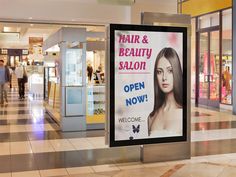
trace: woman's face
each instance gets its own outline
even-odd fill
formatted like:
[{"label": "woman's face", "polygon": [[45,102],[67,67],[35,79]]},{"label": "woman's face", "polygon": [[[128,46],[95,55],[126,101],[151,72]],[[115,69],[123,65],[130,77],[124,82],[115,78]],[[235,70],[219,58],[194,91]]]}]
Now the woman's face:
[{"label": "woman's face", "polygon": [[157,68],[157,75],[158,83],[160,88],[164,93],[168,93],[172,91],[173,89],[173,69],[169,61],[164,57],[163,57],[158,61]]}]

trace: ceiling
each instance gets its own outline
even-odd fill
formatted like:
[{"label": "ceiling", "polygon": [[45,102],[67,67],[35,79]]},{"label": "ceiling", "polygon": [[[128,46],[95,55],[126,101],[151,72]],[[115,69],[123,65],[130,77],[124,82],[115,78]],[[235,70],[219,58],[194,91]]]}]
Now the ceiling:
[{"label": "ceiling", "polygon": [[29,37],[42,37],[44,41],[45,40],[52,34],[59,30],[62,27],[81,27],[86,28],[87,31],[96,32],[104,32],[106,27],[102,26],[93,26],[65,25],[40,24],[20,23],[1,23],[0,26],[0,48],[24,49],[29,49]]}]

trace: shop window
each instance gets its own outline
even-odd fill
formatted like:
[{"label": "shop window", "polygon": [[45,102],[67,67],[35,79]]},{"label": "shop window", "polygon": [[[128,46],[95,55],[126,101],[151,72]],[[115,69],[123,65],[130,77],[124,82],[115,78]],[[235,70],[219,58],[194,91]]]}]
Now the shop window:
[{"label": "shop window", "polygon": [[198,18],[198,29],[206,28],[216,26],[220,25],[219,24],[219,12],[215,13],[214,13],[202,16]]},{"label": "shop window", "polygon": [[208,97],[208,91],[209,87],[208,78],[208,44],[208,33],[200,33],[200,51],[199,56],[200,54],[199,63],[199,77],[199,98],[203,99],[207,99]]},{"label": "shop window", "polygon": [[87,51],[86,53],[87,61],[87,104],[86,109],[87,107],[86,116],[86,120],[87,124],[94,124],[103,123],[104,125],[105,119],[105,51],[103,50],[95,50],[91,51]]},{"label": "shop window", "polygon": [[83,85],[82,76],[82,67],[83,49],[83,44],[82,44],[78,42],[72,42],[74,43],[70,43],[66,46],[68,47],[66,51],[66,58],[65,62],[66,68],[66,86],[81,86]]},{"label": "shop window", "polygon": [[195,94],[196,78],[196,63],[195,59],[196,53],[196,32],[195,28],[196,20],[194,17],[191,21],[191,27],[192,25],[191,31],[192,29],[191,36],[191,98],[193,99],[195,98]]},{"label": "shop window", "polygon": [[22,51],[22,55],[28,55],[29,53],[30,52],[26,49],[23,49]]},{"label": "shop window", "polygon": [[7,55],[8,54],[8,50],[6,49],[1,49],[1,54],[3,55]]},{"label": "shop window", "polygon": [[220,40],[219,31],[212,31],[210,34],[210,51],[209,66],[210,64],[209,71],[209,81],[210,85],[209,92],[209,98],[210,100],[219,102],[220,98],[219,89],[220,91],[220,58],[219,60],[220,48],[219,49]]},{"label": "shop window", "polygon": [[229,9],[222,12],[222,70],[221,89],[221,103],[228,104],[232,104],[232,9]]}]

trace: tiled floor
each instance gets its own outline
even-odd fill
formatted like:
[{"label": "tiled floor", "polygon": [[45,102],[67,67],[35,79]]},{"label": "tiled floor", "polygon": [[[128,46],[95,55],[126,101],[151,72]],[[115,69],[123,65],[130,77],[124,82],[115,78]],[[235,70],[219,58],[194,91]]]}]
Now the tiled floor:
[{"label": "tiled floor", "polygon": [[0,108],[0,177],[39,177],[54,176],[87,177],[171,177],[236,177],[236,117],[228,112],[220,112],[199,108],[192,108],[192,114],[191,119],[192,123],[191,148],[192,158],[187,160],[145,164],[140,162],[140,150],[138,146],[115,148],[109,148],[104,142],[104,131],[100,130],[83,132],[61,132],[57,124],[45,113],[42,100],[34,100],[31,98],[27,98],[23,101],[18,100],[16,91],[9,94],[9,105]]}]

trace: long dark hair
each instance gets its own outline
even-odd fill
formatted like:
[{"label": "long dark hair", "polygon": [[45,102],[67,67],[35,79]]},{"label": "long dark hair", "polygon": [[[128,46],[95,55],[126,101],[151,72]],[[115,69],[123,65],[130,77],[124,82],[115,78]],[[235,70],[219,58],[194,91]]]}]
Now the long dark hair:
[{"label": "long dark hair", "polygon": [[163,48],[159,53],[157,56],[155,63],[154,72],[154,105],[153,110],[150,114],[150,117],[152,117],[156,114],[155,113],[159,111],[163,104],[166,104],[166,95],[160,88],[158,82],[157,73],[157,69],[158,61],[161,59],[159,58],[165,57],[170,63],[172,67],[173,73],[173,86],[174,84],[173,89],[174,97],[177,104],[182,107],[182,97],[183,93],[182,86],[183,85],[182,78],[183,76],[180,62],[179,57],[176,51],[172,48]]}]

